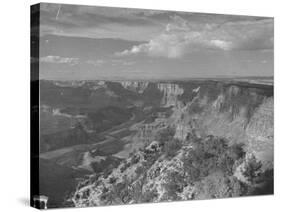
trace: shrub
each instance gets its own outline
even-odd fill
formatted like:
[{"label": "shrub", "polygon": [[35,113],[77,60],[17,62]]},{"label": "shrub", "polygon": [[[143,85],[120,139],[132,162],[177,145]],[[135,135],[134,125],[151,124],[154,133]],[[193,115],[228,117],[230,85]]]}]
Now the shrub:
[{"label": "shrub", "polygon": [[142,196],[142,202],[153,202],[155,198],[159,197],[158,196],[158,194],[157,190],[154,189],[150,191],[145,191]]},{"label": "shrub", "polygon": [[258,162],[253,154],[246,162],[245,169],[243,173],[243,174],[247,179],[249,182],[254,183],[256,178],[259,176],[261,170],[262,164],[259,160]]},{"label": "shrub", "polygon": [[117,179],[115,177],[111,177],[109,180],[110,185],[111,184],[114,184],[115,183]]},{"label": "shrub", "polygon": [[243,144],[235,144],[231,146],[228,148],[228,152],[229,158],[230,156],[233,160],[237,160],[244,157],[245,156],[245,152],[243,148]]},{"label": "shrub", "polygon": [[134,164],[138,163],[140,159],[140,156],[138,155],[134,155],[131,160],[131,163]]},{"label": "shrub", "polygon": [[181,173],[177,172],[170,172],[167,177],[166,184],[164,186],[166,190],[167,194],[167,196],[170,198],[168,199],[177,200],[178,198],[178,193],[181,193],[185,184],[185,179],[183,175]]}]

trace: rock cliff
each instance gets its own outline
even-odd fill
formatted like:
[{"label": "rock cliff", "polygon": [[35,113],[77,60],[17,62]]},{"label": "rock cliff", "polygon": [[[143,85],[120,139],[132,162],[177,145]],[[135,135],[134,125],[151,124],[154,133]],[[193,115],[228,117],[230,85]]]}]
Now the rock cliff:
[{"label": "rock cliff", "polygon": [[147,87],[149,83],[149,82],[133,81],[122,81],[121,84],[123,87],[132,91],[142,94]]},{"label": "rock cliff", "polygon": [[158,83],[157,86],[160,91],[163,92],[162,103],[161,101],[162,105],[163,105],[167,107],[174,106],[176,106],[179,101],[178,100],[178,96],[182,94],[183,94],[184,90],[177,84],[171,83]]}]

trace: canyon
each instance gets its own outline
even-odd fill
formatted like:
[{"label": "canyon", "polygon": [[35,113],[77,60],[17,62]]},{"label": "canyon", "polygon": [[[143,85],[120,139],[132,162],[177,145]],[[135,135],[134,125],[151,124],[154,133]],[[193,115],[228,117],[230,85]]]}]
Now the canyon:
[{"label": "canyon", "polygon": [[[100,205],[196,199],[216,198],[229,196],[243,196],[242,187],[248,189],[247,195],[252,195],[251,191],[260,189],[260,185],[253,183],[246,173],[247,168],[252,161],[262,164],[256,177],[264,176],[273,169],[274,123],[273,119],[274,111],[273,85],[244,81],[203,79],[199,80],[152,82],[148,81],[89,81],[65,83],[46,81],[41,84],[41,89],[49,94],[42,98],[42,111],[57,119],[43,117],[50,122],[48,126],[62,118],[64,122],[72,124],[65,124],[61,132],[48,132],[41,138],[42,144],[48,141],[48,149],[42,149],[41,158],[78,172],[82,171],[88,174],[78,178],[76,189],[68,191],[68,195],[65,199],[66,205],[72,204],[79,207]],[[229,165],[217,165],[206,173],[193,178],[191,170],[200,168],[192,164],[199,158],[190,158],[194,153],[199,154],[198,148],[205,145],[211,145],[202,152],[212,156],[208,166],[213,166],[214,160],[218,160]],[[216,185],[218,180],[229,180],[224,189],[233,191],[226,194],[222,188],[215,187],[214,194],[205,190],[209,183]],[[219,154],[209,153],[208,148],[221,148],[225,158],[220,158]],[[70,131],[77,141],[66,142]],[[56,143],[63,139],[65,144],[59,145],[51,143],[56,138]],[[241,154],[236,154],[237,148]]]}]

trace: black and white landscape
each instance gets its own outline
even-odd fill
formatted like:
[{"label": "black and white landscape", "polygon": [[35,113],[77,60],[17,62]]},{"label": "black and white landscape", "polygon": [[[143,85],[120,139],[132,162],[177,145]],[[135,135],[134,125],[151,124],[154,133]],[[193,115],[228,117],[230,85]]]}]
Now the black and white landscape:
[{"label": "black and white landscape", "polygon": [[39,113],[40,117],[39,194],[48,197],[47,208],[64,207],[78,207],[156,202],[221,198],[273,194],[274,105],[273,90],[273,18],[241,16],[130,9],[40,3],[40,57],[31,61],[40,63],[39,78],[40,98]]}]

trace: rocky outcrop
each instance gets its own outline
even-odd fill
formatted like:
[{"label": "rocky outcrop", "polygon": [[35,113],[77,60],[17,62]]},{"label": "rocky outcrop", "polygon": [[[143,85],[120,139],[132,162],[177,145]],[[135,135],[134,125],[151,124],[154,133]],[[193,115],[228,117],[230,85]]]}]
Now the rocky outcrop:
[{"label": "rocky outcrop", "polygon": [[[146,201],[153,202],[165,201],[169,200],[169,195],[167,195],[168,189],[166,186],[169,182],[171,173],[177,173],[183,176],[183,163],[182,158],[186,151],[181,151],[174,157],[168,160],[161,157],[155,160],[155,162],[149,165],[143,165],[148,163],[148,161],[152,160],[151,157],[156,157],[160,150],[157,145],[158,143],[154,141],[143,151],[141,151],[130,157],[121,164],[107,177],[101,176],[96,179],[94,183],[85,185],[80,183],[80,188],[75,193],[72,200],[76,207],[82,207],[86,205],[91,206],[106,205],[109,203],[113,204],[136,203],[140,203],[146,198],[152,198]],[[181,199],[186,200],[195,191],[187,184],[181,195],[182,195]],[[120,186],[120,190],[123,184],[129,188],[119,193],[115,193],[115,189]],[[155,144],[157,147],[154,148]]]}]

